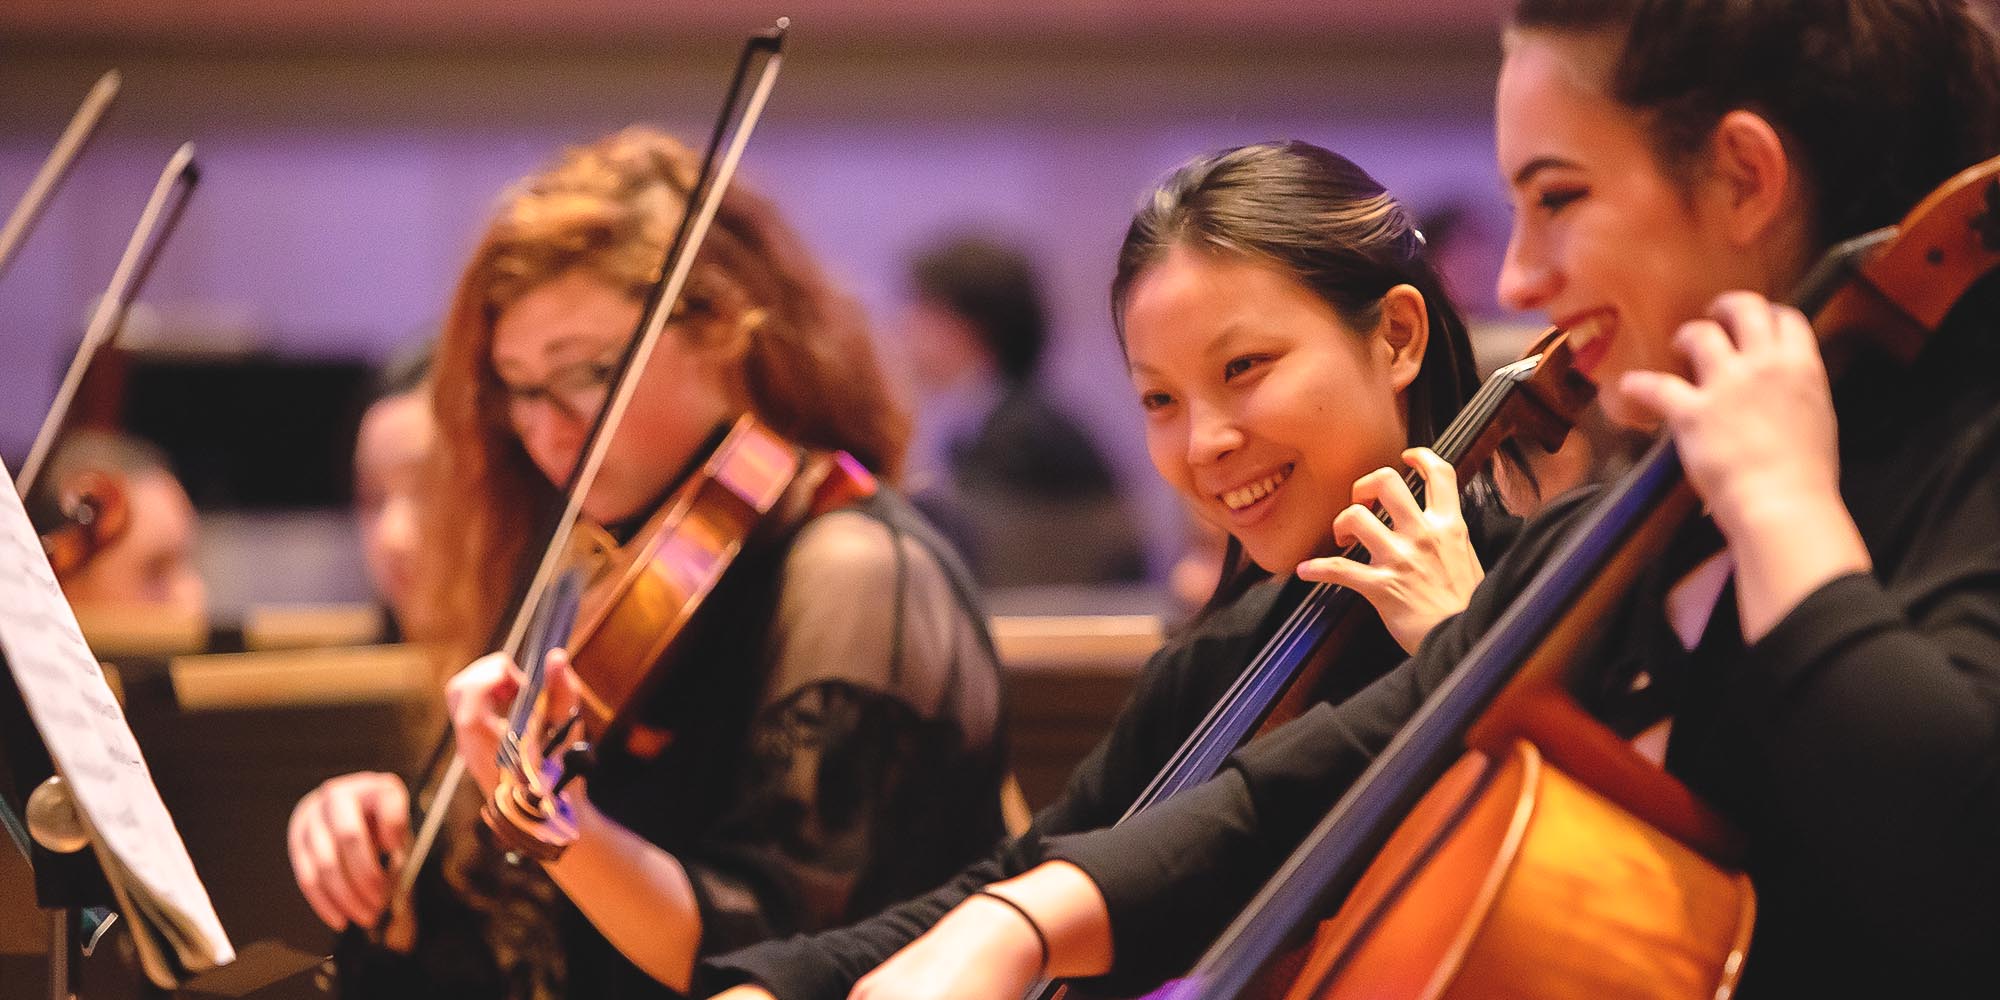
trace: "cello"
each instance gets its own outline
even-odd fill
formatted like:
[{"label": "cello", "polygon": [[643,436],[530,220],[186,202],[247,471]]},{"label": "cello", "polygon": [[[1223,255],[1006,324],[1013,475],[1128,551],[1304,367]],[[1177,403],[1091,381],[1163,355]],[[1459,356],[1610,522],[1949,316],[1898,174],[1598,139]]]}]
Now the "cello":
[{"label": "cello", "polygon": [[[1573,692],[1591,679],[1575,655],[1593,642],[1603,616],[1696,508],[1670,439],[1663,439],[1598,504],[1565,544],[1203,958],[1174,996],[1238,996],[1271,955],[1328,900],[1346,896],[1291,993],[1294,998],[1364,996],[1728,996],[1741,970],[1755,908],[1747,877],[1732,868],[1742,845],[1718,815],[1579,705]],[[1962,171],[1921,203],[1898,225],[1835,246],[1804,280],[1794,301],[1815,317],[1829,369],[1837,370],[1868,351],[1894,362],[1910,362],[1966,289],[2000,265],[2000,159]],[[1473,750],[1447,772],[1451,759],[1467,746]]]},{"label": "cello", "polygon": [[[1374,619],[1374,611],[1357,593],[1336,585],[1321,583],[1312,586],[1176,751],[1118,819],[1119,824],[1162,801],[1213,777],[1244,742],[1296,717],[1313,702],[1327,672],[1335,668],[1355,632]],[[1521,359],[1494,370],[1435,441],[1432,448],[1468,482],[1493,460],[1503,442],[1526,440],[1551,453],[1560,447],[1596,389],[1575,370],[1566,332],[1552,328],[1535,339]],[[1423,503],[1428,485],[1413,469],[1404,474],[1404,483],[1418,503]],[[1063,994],[1064,985],[1052,981],[1032,993],[1040,1000],[1053,1000]],[[1339,553],[1349,559],[1366,560],[1366,549],[1357,542]],[[1388,520],[1379,503],[1372,513]]]},{"label": "cello", "polygon": [[[1297,716],[1310,702],[1321,677],[1338,660],[1344,639],[1370,612],[1357,593],[1323,582],[1312,587],[1119,820],[1126,819],[1176,793],[1208,780],[1244,741]],[[1522,359],[1495,370],[1438,438],[1433,449],[1467,480],[1492,459],[1502,442],[1514,438],[1526,439],[1553,453],[1596,391],[1575,372],[1565,333],[1552,329],[1538,338]],[[1414,471],[1404,473],[1405,484],[1421,504],[1427,487]],[[1357,543],[1339,553],[1349,559],[1366,559],[1365,549]],[[1378,504],[1373,513],[1387,518]]]}]

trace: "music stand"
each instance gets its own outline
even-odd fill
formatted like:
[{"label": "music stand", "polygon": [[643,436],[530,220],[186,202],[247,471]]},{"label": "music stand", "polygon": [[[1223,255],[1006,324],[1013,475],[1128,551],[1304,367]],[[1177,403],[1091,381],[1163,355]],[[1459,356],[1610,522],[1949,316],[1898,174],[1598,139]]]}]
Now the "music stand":
[{"label": "music stand", "polygon": [[[96,858],[87,850],[55,851],[38,842],[27,820],[29,795],[20,794],[21,789],[41,789],[56,771],[15,685],[11,669],[7,669],[4,651],[0,651],[0,763],[0,822],[33,871],[36,905],[49,914],[48,974],[51,1000],[68,1000],[80,987],[81,959],[116,920],[111,889]],[[34,811],[37,822],[45,809],[60,826],[66,821],[59,814],[66,802],[48,797],[46,792]],[[44,832],[58,841],[78,826],[72,807],[66,822],[72,830],[52,829]]]}]

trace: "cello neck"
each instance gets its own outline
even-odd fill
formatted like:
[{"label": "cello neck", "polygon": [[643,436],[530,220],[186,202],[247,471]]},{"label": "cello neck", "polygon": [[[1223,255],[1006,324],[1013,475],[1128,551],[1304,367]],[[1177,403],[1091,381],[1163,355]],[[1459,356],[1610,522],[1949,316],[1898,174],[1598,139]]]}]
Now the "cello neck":
[{"label": "cello neck", "polygon": [[1465,734],[1546,637],[1564,620],[1559,611],[1573,606],[1649,520],[1678,512],[1677,496],[1689,497],[1671,441],[1658,441],[1594,511],[1587,524],[1537,576],[1305,840],[1286,863],[1208,952],[1177,997],[1235,997],[1283,946],[1293,930],[1318,911],[1321,900],[1338,897],[1351,887],[1412,805],[1464,750]]},{"label": "cello neck", "polygon": [[[1225,759],[1253,734],[1302,710],[1323,672],[1339,658],[1332,641],[1347,632],[1365,603],[1350,590],[1329,584],[1314,584],[1271,638],[1123,815],[1122,820],[1216,774]],[[1490,459],[1501,441],[1516,434],[1529,434],[1553,449],[1590,396],[1586,384],[1575,378],[1566,345],[1556,338],[1545,341],[1540,352],[1495,371],[1437,439],[1433,448],[1467,480]],[[1404,480],[1421,504],[1426,493],[1422,479],[1412,470]],[[1360,546],[1351,546],[1342,554],[1350,558],[1367,558]]]},{"label": "cello neck", "polygon": [[[1651,563],[1697,506],[1671,440],[1663,437],[1602,497],[1562,548],[1545,565],[1203,958],[1174,997],[1235,997],[1322,902],[1346,894],[1403,817],[1471,739],[1488,747],[1510,730],[1535,730],[1533,718],[1498,710],[1496,698],[1530,709],[1549,700],[1537,694],[1562,691],[1575,655],[1645,565]],[[1911,359],[1962,292],[2000,263],[2000,157],[1955,176],[1912,211],[1900,226],[1859,236],[1832,248],[1802,281],[1790,300],[1815,319],[1830,372],[1863,337],[1896,358]],[[1649,803],[1643,818],[1699,848],[1715,850],[1718,820],[1701,808],[1673,813],[1693,800],[1679,788],[1680,801]],[[1672,781],[1657,773],[1654,792]]]}]

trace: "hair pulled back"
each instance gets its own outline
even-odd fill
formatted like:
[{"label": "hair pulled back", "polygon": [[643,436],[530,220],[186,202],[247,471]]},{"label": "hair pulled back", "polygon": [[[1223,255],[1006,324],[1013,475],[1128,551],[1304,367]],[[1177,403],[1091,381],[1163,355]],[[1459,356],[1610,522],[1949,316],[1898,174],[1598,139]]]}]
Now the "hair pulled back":
[{"label": "hair pulled back", "polygon": [[1300,140],[1244,146],[1197,158],[1173,172],[1144,202],[1128,226],[1111,289],[1112,312],[1122,345],[1125,308],[1134,283],[1176,247],[1250,260],[1277,268],[1331,306],[1347,325],[1358,330],[1372,330],[1380,321],[1381,299],[1395,285],[1410,284],[1425,297],[1429,322],[1429,340],[1418,376],[1405,392],[1410,444],[1429,445],[1476,390],[1478,380],[1465,325],[1424,253],[1424,242],[1411,214],[1370,175],[1341,155]]},{"label": "hair pulled back", "polygon": [[1779,131],[1811,187],[1813,245],[1818,248],[1898,220],[1926,194],[1958,171],[2000,153],[2000,57],[1991,28],[1964,0],[1519,0],[1511,23],[1515,29],[1607,34],[1618,55],[1608,97],[1646,114],[1656,154],[1668,169],[1684,174],[1724,114],[1741,108],[1761,115]]},{"label": "hair pulled back", "polygon": [[[1424,241],[1409,212],[1372,177],[1343,156],[1302,141],[1284,141],[1244,146],[1197,158],[1175,171],[1143,202],[1128,228],[1111,288],[1112,313],[1122,346],[1127,301],[1139,277],[1177,248],[1247,260],[1277,268],[1332,307],[1351,329],[1372,330],[1380,323],[1382,299],[1391,288],[1404,283],[1415,287],[1426,301],[1429,329],[1426,351],[1417,376],[1404,392],[1408,443],[1429,446],[1476,391],[1478,379],[1465,325],[1424,253]],[[1264,575],[1231,537],[1218,586],[1204,612],[1221,606]],[[1482,494],[1491,487],[1482,475],[1467,486]]]}]

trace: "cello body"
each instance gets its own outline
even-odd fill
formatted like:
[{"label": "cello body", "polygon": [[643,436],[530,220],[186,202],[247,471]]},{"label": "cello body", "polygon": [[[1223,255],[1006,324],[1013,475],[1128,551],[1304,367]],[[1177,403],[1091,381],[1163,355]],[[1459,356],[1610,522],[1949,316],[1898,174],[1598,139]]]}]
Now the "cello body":
[{"label": "cello body", "polygon": [[1632,1000],[1722,1000],[1733,992],[1754,923],[1755,901],[1747,876],[1719,866],[1551,766],[1531,743],[1519,741],[1501,758],[1468,753],[1429,791],[1363,877],[1339,915],[1321,926],[1307,964],[1287,999],[1344,998],[1628,998]]}]

